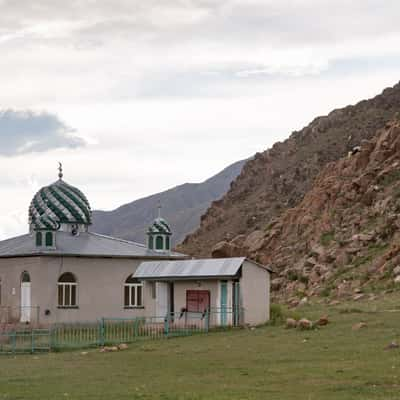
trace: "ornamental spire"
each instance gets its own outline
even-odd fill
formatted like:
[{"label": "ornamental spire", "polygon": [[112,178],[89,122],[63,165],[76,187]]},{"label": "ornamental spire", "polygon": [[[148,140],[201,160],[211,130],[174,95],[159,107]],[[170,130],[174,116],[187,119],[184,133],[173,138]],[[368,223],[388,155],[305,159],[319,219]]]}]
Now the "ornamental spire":
[{"label": "ornamental spire", "polygon": [[59,172],[58,176],[60,180],[63,178],[63,173],[62,164],[63,163],[59,162],[59,169],[58,167]]},{"label": "ornamental spire", "polygon": [[161,218],[161,209],[162,207],[160,199],[158,202],[158,218]]}]

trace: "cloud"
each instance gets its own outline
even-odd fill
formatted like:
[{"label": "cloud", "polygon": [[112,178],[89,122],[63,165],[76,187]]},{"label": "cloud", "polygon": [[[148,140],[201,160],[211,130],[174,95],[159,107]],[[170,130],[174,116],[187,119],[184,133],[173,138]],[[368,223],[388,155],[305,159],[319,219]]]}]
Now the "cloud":
[{"label": "cloud", "polygon": [[44,152],[52,149],[61,148],[77,148],[85,145],[85,141],[81,138],[74,135],[75,130],[64,124],[56,115],[45,112],[5,110],[0,111],[0,156],[11,156],[35,152]]},{"label": "cloud", "polygon": [[264,93],[266,89],[263,85],[268,80],[286,79],[295,82],[300,78],[324,76],[328,78],[338,63],[360,63],[365,69],[370,59],[380,57],[387,64],[395,57],[400,57],[398,19],[400,4],[399,0],[385,0],[385,7],[377,0],[283,0],[145,0],[107,0],[62,2],[51,0],[0,0],[0,50],[8,56],[2,59],[0,82],[0,104],[11,104],[21,108],[39,104],[47,110],[49,104],[65,103],[80,104],[154,98],[229,97],[238,92]]}]

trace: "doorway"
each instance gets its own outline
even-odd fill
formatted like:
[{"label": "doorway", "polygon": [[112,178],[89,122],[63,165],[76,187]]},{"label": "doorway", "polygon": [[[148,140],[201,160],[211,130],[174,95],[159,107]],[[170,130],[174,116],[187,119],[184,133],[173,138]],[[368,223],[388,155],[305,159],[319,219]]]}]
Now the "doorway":
[{"label": "doorway", "polygon": [[20,310],[21,308],[20,317],[20,322],[27,323],[31,322],[31,281],[30,276],[28,272],[24,271],[21,277],[21,289]]},{"label": "doorway", "polygon": [[222,326],[226,326],[227,324],[227,302],[228,298],[227,293],[227,281],[221,281],[220,284],[220,325]]}]

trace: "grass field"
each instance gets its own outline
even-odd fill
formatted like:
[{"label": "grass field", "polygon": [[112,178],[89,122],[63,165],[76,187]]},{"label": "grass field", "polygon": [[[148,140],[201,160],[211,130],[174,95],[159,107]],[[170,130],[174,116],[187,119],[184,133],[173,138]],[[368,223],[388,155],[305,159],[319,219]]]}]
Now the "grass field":
[{"label": "grass field", "polygon": [[[99,350],[79,351],[36,355],[0,356],[0,399],[165,399],[300,399],[311,400],[400,399],[400,349],[384,350],[390,342],[400,340],[400,294],[392,294],[383,300],[349,303],[327,308],[320,305],[305,306],[297,313],[314,319],[327,312],[332,322],[327,326],[313,331],[286,330],[281,326],[269,326],[248,330],[240,330],[134,344],[127,350],[116,353],[99,353]],[[356,331],[351,330],[352,325],[361,321],[367,322],[367,327]]]}]

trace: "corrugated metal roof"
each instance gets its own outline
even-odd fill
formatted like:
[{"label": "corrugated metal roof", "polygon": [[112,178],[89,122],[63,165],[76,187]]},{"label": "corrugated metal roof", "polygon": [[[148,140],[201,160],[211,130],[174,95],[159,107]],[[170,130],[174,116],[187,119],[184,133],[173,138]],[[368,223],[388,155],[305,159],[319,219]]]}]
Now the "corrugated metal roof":
[{"label": "corrugated metal roof", "polygon": [[182,258],[187,257],[181,253],[173,252],[164,252],[149,250],[146,246],[136,243],[120,239],[97,234],[91,232],[81,233],[77,236],[74,236],[70,233],[58,231],[56,234],[56,249],[36,248],[34,237],[30,234],[20,236],[0,242],[0,258],[9,257],[44,255],[84,256],[91,257],[99,256],[102,257],[110,257],[155,258],[159,257],[164,259],[171,257]]},{"label": "corrugated metal roof", "polygon": [[140,279],[165,279],[178,278],[223,277],[230,277],[235,276],[245,260],[244,256],[239,258],[198,259],[188,260],[158,261],[145,262],[141,263],[134,275],[135,278]]}]

